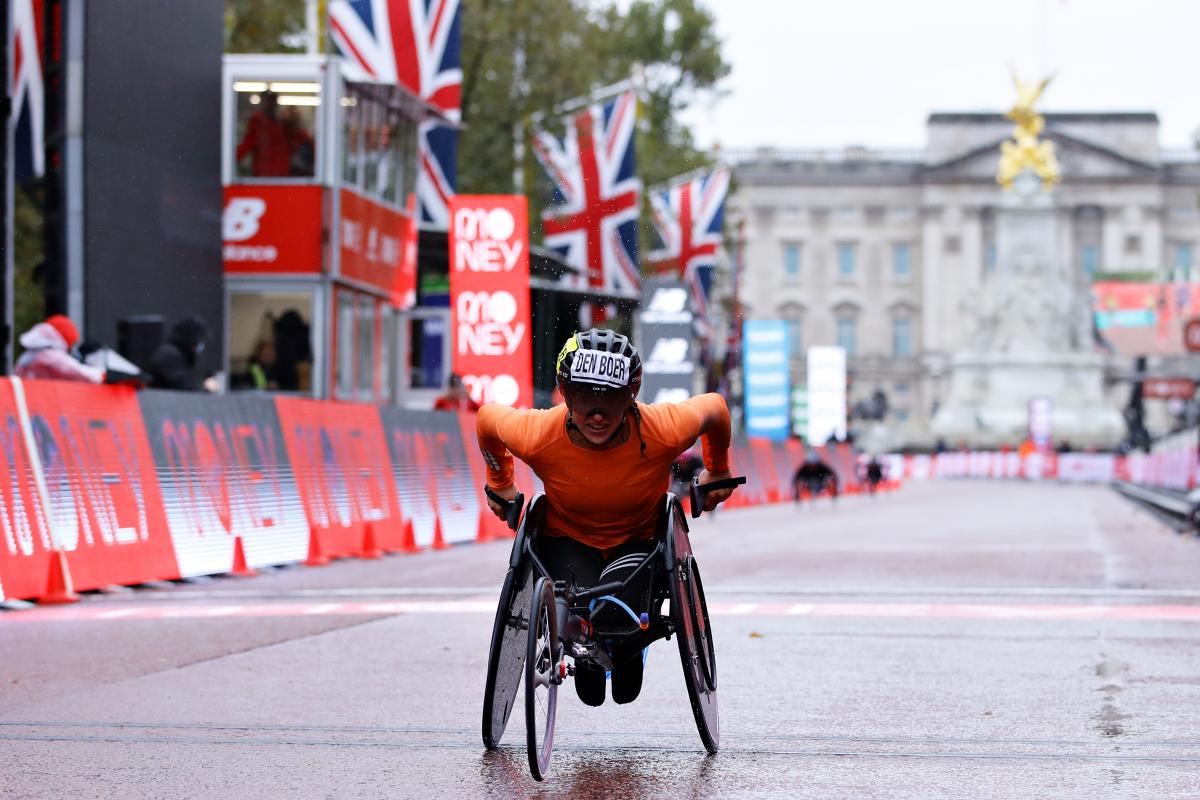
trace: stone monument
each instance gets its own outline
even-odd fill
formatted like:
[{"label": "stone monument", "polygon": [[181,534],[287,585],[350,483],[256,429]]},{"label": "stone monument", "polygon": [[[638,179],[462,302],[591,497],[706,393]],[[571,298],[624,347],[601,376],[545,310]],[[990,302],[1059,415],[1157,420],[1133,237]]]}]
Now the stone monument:
[{"label": "stone monument", "polygon": [[1068,441],[1074,446],[1113,447],[1121,440],[1125,427],[1119,412],[1105,400],[1103,390],[1104,361],[1093,345],[1090,287],[1058,254],[1059,225],[1053,189],[1060,176],[1052,141],[1039,140],[1045,119],[1032,108],[1050,79],[1029,85],[1014,76],[1019,99],[1006,116],[1015,122],[1013,139],[1003,143],[997,178],[1004,191],[995,214],[996,265],[971,303],[972,334],[951,360],[950,391],[931,423],[932,433],[949,444],[983,448],[1019,444],[1029,433],[1031,400],[1048,409],[1053,440]]}]

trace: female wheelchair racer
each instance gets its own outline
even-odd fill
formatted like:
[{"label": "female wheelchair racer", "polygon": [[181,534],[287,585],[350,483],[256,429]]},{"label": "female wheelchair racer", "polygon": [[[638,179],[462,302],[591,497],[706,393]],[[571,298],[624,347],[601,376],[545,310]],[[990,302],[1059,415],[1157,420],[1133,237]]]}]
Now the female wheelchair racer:
[{"label": "female wheelchair racer", "polygon": [[[613,701],[631,703],[641,690],[645,647],[653,640],[678,633],[685,675],[702,741],[714,753],[718,742],[714,660],[701,584],[678,500],[666,493],[671,463],[700,437],[706,466],[693,487],[693,515],[724,501],[741,479],[731,479],[728,466],[730,416],[722,397],[709,393],[678,404],[640,404],[635,401],[641,382],[641,359],[627,338],[611,331],[594,329],[572,335],[557,357],[556,372],[565,403],[551,410],[519,411],[487,404],[478,414],[477,433],[487,466],[489,506],[515,528],[523,500],[513,484],[513,455],[530,464],[547,488],[528,505],[518,532],[497,613],[485,693],[483,735],[486,746],[496,747],[504,729],[524,670],[527,732],[531,771],[540,780],[550,760],[557,685],[573,674],[577,692],[585,704],[600,705],[605,699],[606,673],[611,674]],[[662,601],[670,600],[670,617],[662,615]]]}]

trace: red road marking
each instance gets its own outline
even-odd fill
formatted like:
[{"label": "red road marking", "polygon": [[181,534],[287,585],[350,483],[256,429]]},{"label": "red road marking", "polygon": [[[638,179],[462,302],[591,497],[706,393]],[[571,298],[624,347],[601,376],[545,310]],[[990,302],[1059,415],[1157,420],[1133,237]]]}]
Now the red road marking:
[{"label": "red road marking", "polygon": [[[710,612],[717,616],[775,616],[928,619],[1017,620],[1043,621],[1139,621],[1200,622],[1200,605],[984,604],[932,603],[839,603],[715,602],[710,604]],[[0,614],[0,623],[85,621],[116,622],[135,620],[260,618],[287,616],[387,616],[413,614],[494,614],[496,601],[492,598],[471,597],[460,600],[415,600],[370,602],[228,603],[217,605],[152,603],[114,607],[112,603],[63,607],[42,607]]]}]

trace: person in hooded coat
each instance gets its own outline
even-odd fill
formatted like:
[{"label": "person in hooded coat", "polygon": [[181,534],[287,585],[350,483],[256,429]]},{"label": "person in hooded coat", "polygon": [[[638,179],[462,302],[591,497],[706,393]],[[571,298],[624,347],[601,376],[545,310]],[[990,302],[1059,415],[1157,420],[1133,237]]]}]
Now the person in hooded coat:
[{"label": "person in hooded coat", "polygon": [[154,388],[190,391],[202,391],[206,389],[201,378],[196,373],[197,359],[203,351],[208,335],[208,327],[203,318],[192,314],[173,325],[166,340],[157,348],[152,357],[149,371],[151,376],[150,386]]},{"label": "person in hooded coat", "polygon": [[25,350],[14,368],[14,376],[25,379],[52,379],[100,384],[104,381],[104,371],[82,363],[72,356],[70,351],[79,341],[80,335],[75,325],[67,316],[55,315],[37,324],[20,336],[19,342]]}]

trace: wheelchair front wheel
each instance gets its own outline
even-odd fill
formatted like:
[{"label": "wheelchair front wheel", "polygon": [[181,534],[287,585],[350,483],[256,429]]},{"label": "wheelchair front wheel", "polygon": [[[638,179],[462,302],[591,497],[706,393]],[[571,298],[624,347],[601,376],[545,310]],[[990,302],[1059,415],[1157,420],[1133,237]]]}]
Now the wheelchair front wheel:
[{"label": "wheelchair front wheel", "polygon": [[534,586],[529,618],[528,643],[525,664],[525,702],[528,756],[531,773],[535,780],[543,781],[547,773],[552,754],[558,683],[559,642],[558,638],[553,584],[547,578],[539,578]]}]

